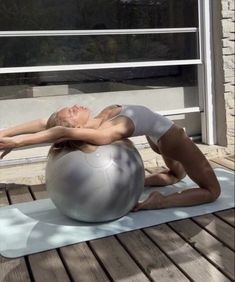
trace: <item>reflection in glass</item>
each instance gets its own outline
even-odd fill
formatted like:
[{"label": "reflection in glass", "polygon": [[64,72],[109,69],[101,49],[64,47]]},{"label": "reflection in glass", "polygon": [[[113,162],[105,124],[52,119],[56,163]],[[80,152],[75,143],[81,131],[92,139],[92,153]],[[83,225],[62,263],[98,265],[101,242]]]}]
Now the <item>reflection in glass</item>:
[{"label": "reflection in glass", "polygon": [[198,27],[197,4],[198,0],[95,0],[69,0],[52,0],[48,1],[42,0],[24,0],[20,1],[12,0],[4,0],[0,2],[0,30],[51,30],[76,29],[81,30],[105,28],[110,29],[157,28],[192,27]]},{"label": "reflection in glass", "polygon": [[[165,67],[155,67],[114,69],[94,70],[71,71],[63,72],[32,73],[10,74],[0,75],[0,99],[11,99],[32,97],[36,96],[35,87],[40,90],[41,95],[37,93],[38,96],[71,95],[82,93],[118,92],[123,91],[152,90],[156,90],[171,88],[180,88],[184,87],[188,89],[193,89],[197,88],[197,66],[167,66]],[[198,100],[192,99],[192,95],[186,95],[186,98],[189,97],[188,103],[193,106],[197,106],[197,103],[192,105],[189,103],[193,103]],[[194,91],[197,97],[197,91]]]},{"label": "reflection in glass", "polygon": [[33,38],[29,37],[23,38],[4,38],[0,39],[0,67],[10,67],[33,66],[52,65],[98,63],[136,62],[141,61],[176,60],[194,59],[198,59],[197,44],[197,38],[195,33],[188,33],[178,34],[157,34],[135,35],[86,36],[72,37],[41,37]]}]

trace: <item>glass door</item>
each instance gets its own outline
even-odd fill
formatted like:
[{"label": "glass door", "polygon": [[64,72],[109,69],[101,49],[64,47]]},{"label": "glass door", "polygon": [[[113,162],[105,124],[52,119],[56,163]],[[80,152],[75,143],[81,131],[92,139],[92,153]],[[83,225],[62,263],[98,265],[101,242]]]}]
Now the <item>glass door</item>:
[{"label": "glass door", "polygon": [[201,114],[204,110],[204,72],[202,65],[202,33],[201,18],[202,8],[200,4],[201,0],[98,0],[94,6],[94,0],[68,1],[63,0],[39,1],[26,0],[22,1],[0,1],[0,117],[3,122],[3,126],[8,126],[15,121],[6,117],[6,105],[16,106],[20,121],[39,116],[46,115],[67,103],[79,102],[88,105],[96,112],[106,105],[116,103],[120,104],[131,103],[146,105],[152,109],[166,115],[185,128],[189,135],[199,139],[203,130],[201,126]]}]

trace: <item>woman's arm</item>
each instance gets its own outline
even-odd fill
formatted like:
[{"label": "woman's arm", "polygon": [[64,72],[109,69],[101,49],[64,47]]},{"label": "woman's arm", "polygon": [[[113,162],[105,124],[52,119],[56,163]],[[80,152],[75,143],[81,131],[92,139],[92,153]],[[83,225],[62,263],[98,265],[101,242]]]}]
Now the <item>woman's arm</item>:
[{"label": "woman's arm", "polygon": [[46,118],[44,119],[39,119],[28,122],[12,127],[4,129],[0,131],[0,137],[10,137],[22,134],[33,133],[45,130],[47,122],[48,119]]},{"label": "woman's arm", "polygon": [[10,153],[12,149],[13,149],[30,145],[32,145],[44,143],[56,142],[58,139],[62,137],[64,132],[64,128],[62,127],[55,127],[50,129],[31,134],[27,134],[19,135],[11,137],[0,137],[0,150],[3,150],[3,152],[0,156],[1,159],[9,153]]},{"label": "woman's arm", "polygon": [[123,135],[119,127],[120,126],[113,126],[113,127],[105,129],[99,130],[101,129],[95,129],[81,128],[77,129],[71,128],[65,128],[65,130],[63,140],[79,140],[84,141],[91,144],[98,145],[102,145],[109,144],[113,142],[121,139],[124,138],[124,133]]},{"label": "woman's arm", "polygon": [[26,146],[44,143],[50,143],[55,142],[61,138],[62,138],[64,131],[64,127],[58,127],[60,126],[30,134],[16,135],[18,136],[0,138],[0,150],[7,150]]},{"label": "woman's arm", "polygon": [[46,143],[52,143],[59,142],[67,140],[79,140],[87,142],[96,145],[101,145],[108,144],[112,142],[123,138],[120,129],[116,126],[107,129],[99,130],[95,129],[79,128],[70,128],[58,126],[43,131],[32,134],[28,134],[20,135],[12,137],[8,137],[0,138],[0,150],[4,150],[22,147],[26,146],[39,144]]}]

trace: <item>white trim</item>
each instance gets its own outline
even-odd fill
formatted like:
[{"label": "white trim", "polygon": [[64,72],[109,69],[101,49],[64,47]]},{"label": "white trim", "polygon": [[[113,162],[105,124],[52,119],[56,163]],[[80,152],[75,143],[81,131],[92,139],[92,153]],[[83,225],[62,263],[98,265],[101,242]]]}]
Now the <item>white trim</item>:
[{"label": "white trim", "polygon": [[[198,65],[197,70],[198,84],[198,88],[199,106],[202,110],[201,115],[201,124],[202,140],[205,144],[207,139],[205,116],[205,97],[206,93],[205,88],[205,68],[204,63],[202,65]],[[204,44],[203,37],[204,32],[203,25],[203,9],[201,1],[202,0],[198,0],[198,15],[199,35],[199,45],[200,59],[204,62],[204,55],[203,42]]]},{"label": "white trim", "polygon": [[140,67],[164,66],[185,65],[197,65],[202,64],[201,60],[197,59],[194,59],[190,60],[181,60],[159,61],[153,61],[135,62],[113,63],[90,64],[65,65],[61,65],[41,66],[19,67],[0,68],[0,74],[19,73],[42,72],[56,71],[79,70],[103,69],[117,68]]},{"label": "white trim", "polygon": [[183,114],[194,113],[199,113],[203,110],[200,109],[200,107],[188,107],[190,108],[186,108],[171,110],[163,111],[159,111],[157,112],[161,114],[162,115],[166,116],[177,115]]},{"label": "white trim", "polygon": [[213,77],[212,62],[213,64],[212,57],[212,35],[211,31],[212,29],[211,16],[212,10],[211,4],[211,0],[198,0],[202,3],[200,4],[201,8],[201,12],[203,24],[203,30],[201,31],[202,43],[202,59],[204,62],[204,67],[201,75],[204,74],[204,86],[204,93],[203,98],[204,108],[204,112],[202,115],[202,141],[210,145],[214,145],[216,142],[216,127],[214,114],[214,98]]},{"label": "white trim", "polygon": [[202,36],[203,31],[202,24],[202,9],[201,0],[198,0],[198,31],[199,37],[198,35],[199,49],[199,57],[203,62],[203,53]]},{"label": "white trim", "polygon": [[158,34],[181,33],[194,33],[198,32],[198,28],[194,27],[190,28],[164,28],[142,29],[119,29],[91,30],[42,30],[14,31],[0,31],[0,37],[29,37],[52,36],[76,36],[80,35],[80,36],[103,35],[114,35],[137,34]]},{"label": "white trim", "polygon": [[206,141],[207,132],[206,127],[206,123],[205,103],[205,97],[206,93],[205,88],[205,67],[203,64],[197,66],[198,84],[198,90],[199,106],[201,109],[201,124],[202,140],[204,143],[208,143]]},{"label": "white trim", "polygon": [[47,156],[39,156],[41,157],[36,157],[24,158],[8,160],[1,160],[0,164],[0,168],[3,167],[19,165],[27,164],[31,164],[43,162],[46,162],[48,158]]}]

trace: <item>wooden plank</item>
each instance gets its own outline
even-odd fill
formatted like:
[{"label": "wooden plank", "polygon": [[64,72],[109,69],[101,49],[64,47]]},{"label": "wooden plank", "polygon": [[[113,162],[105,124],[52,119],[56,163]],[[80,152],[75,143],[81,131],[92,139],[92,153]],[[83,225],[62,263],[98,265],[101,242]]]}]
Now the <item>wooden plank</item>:
[{"label": "wooden plank", "polygon": [[35,199],[44,199],[49,198],[48,191],[47,193],[46,186],[44,184],[42,185],[34,185],[30,186],[30,190],[31,190],[33,195]]},{"label": "wooden plank", "polygon": [[[0,256],[0,282],[13,282],[11,281],[18,282],[26,282],[30,281],[30,278],[28,270],[26,264],[25,260],[23,257],[14,259],[10,259]],[[4,206],[9,205],[9,204],[5,190],[1,190],[0,193],[0,207]]]},{"label": "wooden plank", "polygon": [[150,175],[151,174],[147,168],[145,170],[145,176]]},{"label": "wooden plank", "polygon": [[136,231],[128,232],[117,235],[118,238],[132,256],[138,263],[147,275],[147,276],[151,278],[155,281],[162,282],[169,282],[173,281],[177,282],[190,281],[175,265],[144,233],[139,230]]},{"label": "wooden plank", "polygon": [[234,162],[235,162],[235,155],[228,155],[230,156],[226,156],[225,158]]},{"label": "wooden plank", "polygon": [[[49,282],[58,281],[65,282],[70,280],[65,269],[63,264],[57,252],[55,251],[48,251],[37,254],[28,256],[29,261],[33,276],[36,281],[51,281]],[[32,201],[33,199],[29,191],[28,187],[25,186],[19,187],[19,185],[12,185],[8,189],[9,196],[12,203],[19,203]],[[59,272],[60,277],[57,276]],[[60,279],[62,280],[57,280]]]},{"label": "wooden plank", "polygon": [[216,159],[212,159],[212,161],[231,170],[235,170],[235,163],[233,161],[223,158],[214,158]]},{"label": "wooden plank", "polygon": [[235,226],[235,210],[233,209],[227,209],[229,210],[220,211],[215,213],[216,215],[217,216],[224,220],[225,221],[233,226]]},{"label": "wooden plank", "polygon": [[[106,281],[110,281],[106,275],[104,271],[89,248],[86,243],[82,243],[64,247],[59,249],[62,258],[70,274],[74,281],[90,281],[95,282]],[[43,199],[48,198],[48,193],[45,185],[34,185],[30,187],[33,194],[36,199]]]},{"label": "wooden plank", "polygon": [[64,282],[71,281],[68,275],[58,254],[56,250],[50,250],[52,251],[48,251],[31,255],[29,256],[29,260],[35,281],[40,282],[50,281],[60,282]]},{"label": "wooden plank", "polygon": [[10,198],[12,204],[27,202],[31,201],[33,200],[31,195],[27,186],[24,185],[10,184],[6,186],[8,187],[7,188]]},{"label": "wooden plank", "polygon": [[193,281],[201,282],[210,281],[218,282],[231,281],[225,276],[215,267],[191,246],[186,242],[176,233],[169,227],[165,224],[163,224],[158,226],[144,229],[144,231],[162,250],[168,254],[168,255],[174,262],[181,269],[190,276]]},{"label": "wooden plank", "polygon": [[90,245],[92,249],[100,260],[114,281],[131,282],[129,281],[138,282],[144,282],[149,280],[140,269],[137,264],[133,261],[129,255],[121,245],[115,238],[114,235],[106,238],[90,241]]},{"label": "wooden plank", "polygon": [[5,189],[1,189],[0,192],[0,207],[6,206],[9,205],[9,204],[6,193]]},{"label": "wooden plank", "polygon": [[111,281],[107,276],[102,268],[89,248],[86,243],[77,244],[61,248],[60,251],[64,261],[66,264],[71,276],[72,276],[74,282],[82,281],[86,282],[98,282],[103,281],[101,282]]},{"label": "wooden plank", "polygon": [[217,168],[221,168],[226,169],[225,167],[215,162],[211,161],[209,161],[211,166],[212,166],[213,169]]},{"label": "wooden plank", "polygon": [[234,244],[235,232],[234,228],[223,221],[217,217],[211,214],[196,217],[194,217],[193,220],[198,223],[201,227],[205,229],[211,234],[222,242],[229,247],[234,250]]},{"label": "wooden plank", "polygon": [[205,256],[212,262],[226,275],[231,279],[234,279],[234,252],[225,246],[206,231],[200,228],[199,226],[189,219],[188,219],[178,221],[169,223],[170,226],[176,231],[188,242],[196,249]]},{"label": "wooden plank", "polygon": [[10,259],[5,258],[1,256],[0,257],[0,282],[26,282],[31,281],[30,278],[24,258]]}]

